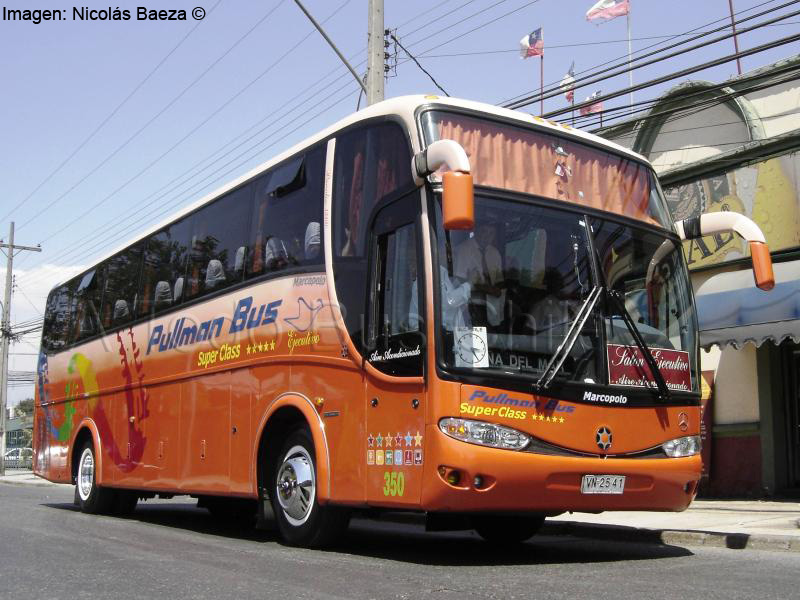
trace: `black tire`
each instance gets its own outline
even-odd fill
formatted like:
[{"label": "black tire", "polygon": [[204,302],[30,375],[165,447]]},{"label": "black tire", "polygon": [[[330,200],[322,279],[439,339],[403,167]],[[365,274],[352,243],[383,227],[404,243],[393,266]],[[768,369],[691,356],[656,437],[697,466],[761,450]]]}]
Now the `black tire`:
[{"label": "black tire", "polygon": [[314,446],[310,433],[307,429],[299,429],[290,434],[270,470],[269,487],[271,501],[277,526],[282,539],[289,545],[307,547],[324,547],[333,544],[346,530],[349,520],[349,511],[345,508],[327,505],[323,506],[317,502],[317,473]]},{"label": "black tire", "polygon": [[473,517],[473,526],[477,533],[486,541],[493,544],[519,544],[529,539],[539,531],[544,523],[545,518],[540,516],[492,515],[481,515]]},{"label": "black tire", "polygon": [[115,490],[98,486],[96,480],[96,467],[97,463],[92,442],[88,441],[80,448],[76,478],[76,497],[81,511],[90,514],[105,514],[111,512],[115,498]]},{"label": "black tire", "polygon": [[112,508],[113,514],[119,516],[129,516],[134,512],[138,502],[138,492],[134,490],[125,490],[119,489],[114,491],[114,500]]}]

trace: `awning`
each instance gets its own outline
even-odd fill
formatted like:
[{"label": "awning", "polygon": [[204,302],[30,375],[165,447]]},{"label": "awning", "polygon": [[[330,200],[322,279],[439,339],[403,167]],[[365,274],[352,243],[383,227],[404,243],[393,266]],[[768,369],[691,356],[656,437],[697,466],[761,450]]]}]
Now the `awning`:
[{"label": "awning", "polygon": [[700,344],[704,349],[716,344],[724,347],[729,344],[739,348],[749,341],[759,347],[766,340],[779,344],[788,338],[800,344],[800,260],[774,264],[776,285],[771,291],[765,292],[755,287],[751,269],[713,275],[695,290],[700,331]]}]

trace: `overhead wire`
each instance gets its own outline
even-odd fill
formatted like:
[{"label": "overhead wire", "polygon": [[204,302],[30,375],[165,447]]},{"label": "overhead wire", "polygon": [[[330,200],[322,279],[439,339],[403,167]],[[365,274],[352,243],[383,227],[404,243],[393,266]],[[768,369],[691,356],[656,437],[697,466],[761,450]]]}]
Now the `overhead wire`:
[{"label": "overhead wire", "polygon": [[[489,7],[487,8],[472,14],[459,20],[457,23],[460,23],[470,19],[470,18],[474,18],[474,16],[478,15],[508,0],[502,0],[499,2],[497,2],[493,4]],[[523,8],[528,5],[533,4],[539,1],[540,0],[534,0],[533,2],[529,2],[521,7],[520,7],[503,16],[506,16]],[[82,218],[86,216],[89,212],[90,211],[86,211],[85,213],[72,221],[71,224],[73,224]],[[62,232],[62,231],[67,228],[65,227],[54,234],[56,235]],[[119,191],[119,188],[113,192],[112,195],[115,194]],[[461,6],[465,6],[471,2],[468,2]],[[440,5],[444,4],[445,3],[441,3]],[[50,236],[51,238],[54,236]],[[417,28],[420,29],[422,28]]]},{"label": "overhead wire", "polygon": [[[219,106],[215,110],[168,149],[151,162],[143,169],[109,194],[100,200],[95,202],[82,213],[43,240],[48,241],[64,232],[72,225],[83,219],[94,210],[109,200],[135,180],[146,172],[208,122],[215,116],[264,76],[298,47],[310,36],[315,32],[312,28],[307,35],[286,51],[267,68]],[[323,21],[323,23],[335,15],[352,0],[346,0],[336,10]]]},{"label": "overhead wire", "polygon": [[64,192],[57,196],[44,207],[19,225],[18,229],[21,229],[32,222],[59,202],[111,160],[123,149],[135,139],[163,114],[173,106],[208,73],[261,25],[265,21],[270,17],[285,0],[280,0],[263,15],[246,33],[241,36],[224,52],[219,56],[164,106],[121,144],[108,154],[95,166]]},{"label": "overhead wire", "polygon": [[[446,3],[447,2],[443,2],[436,6],[440,6]],[[414,20],[415,19],[412,19],[406,22],[407,23],[408,23]],[[141,207],[138,205],[137,205],[136,210],[139,211],[137,210]],[[184,173],[184,174],[192,170],[191,168],[189,171],[185,172]],[[364,63],[362,62],[366,62],[364,61],[362,61],[359,65]],[[172,183],[176,180],[173,180],[169,183]],[[359,54],[363,54],[363,51],[359,53]],[[200,161],[201,163],[205,161]],[[328,17],[329,19],[330,17],[330,16]],[[342,77],[338,78],[341,79],[341,78]],[[139,219],[140,221],[142,220],[140,219]],[[334,15],[330,15],[332,16]]]},{"label": "overhead wire", "polygon": [[[695,98],[701,97],[730,86],[730,82],[704,86],[696,90],[685,93],[669,102],[660,96],[647,100],[635,103],[633,107],[623,106],[610,108],[601,112],[610,114],[595,113],[576,117],[576,122],[583,120],[582,125],[596,125],[602,115],[606,120],[617,119],[638,115],[642,118],[652,119],[666,115],[679,115],[674,118],[680,118],[684,113],[690,115],[704,110],[709,106],[714,106],[729,101],[734,98],[745,94],[770,88],[785,82],[796,80],[800,75],[800,65],[787,65],[768,74],[757,74],[737,80],[737,89],[732,92],[726,92],[721,96],[716,96],[703,100],[695,101]],[[657,112],[652,112],[652,108],[661,101],[676,105],[663,107]],[[650,112],[642,113],[649,106]],[[689,106],[685,105],[686,101],[692,102]],[[767,80],[762,83],[756,83],[762,80]],[[609,124],[605,129],[614,126]],[[672,119],[668,118],[666,122]]]},{"label": "overhead wire", "polygon": [[[76,154],[81,151],[152,77],[205,20],[197,22],[148,73],[125,97],[92,131],[89,135],[82,140],[34,189],[0,219],[0,221],[4,221],[21,207],[62,169]],[[209,16],[218,6],[222,0],[218,0],[208,11]]]},{"label": "overhead wire", "polygon": [[[730,28],[730,17],[727,15],[721,18],[702,24],[687,31],[685,35],[697,34],[698,30],[722,22],[727,25],[703,32],[702,35],[708,35]],[[625,54],[578,71],[574,75],[584,75],[588,73],[595,75],[599,73],[598,69],[622,61],[627,64],[629,54]],[[648,45],[633,52],[632,56],[636,56],[638,61],[640,55],[650,49],[655,48],[682,36],[677,34],[663,41]],[[737,11],[733,15],[743,15],[766,5],[781,1],[782,0],[767,0],[751,7]],[[513,97],[497,102],[498,105],[505,105],[531,93],[524,92]],[[754,18],[764,15],[781,8],[780,5],[747,18]],[[545,87],[549,88],[560,84],[561,79],[548,82]],[[685,40],[681,43],[687,43],[692,40]],[[669,47],[655,51],[661,52]]]},{"label": "overhead wire", "polygon": [[[355,84],[352,82],[348,82],[349,88],[344,94],[315,113],[311,114],[306,120],[301,122],[288,132],[287,135],[295,132],[300,129],[326,112],[337,106],[350,97],[355,89]],[[100,246],[100,250],[129,237],[129,231],[132,229],[141,229],[141,225],[133,224],[128,230],[120,232],[104,240]],[[40,275],[25,281],[28,285],[42,281],[47,275]],[[228,171],[219,177],[223,177],[240,168],[243,163],[239,163]],[[160,213],[153,218],[157,218],[162,215],[173,211],[172,207],[167,207]],[[75,252],[68,252],[64,254],[64,258],[69,258]],[[279,143],[280,140],[275,140],[267,148]],[[261,153],[264,149],[259,150]]]},{"label": "overhead wire", "polygon": [[[423,54],[417,55],[417,58],[452,58],[466,56],[483,56],[495,54],[519,54],[519,48],[491,50],[443,54]],[[604,40],[592,42],[581,42],[556,44],[548,43],[547,49],[580,47],[627,43],[628,39],[618,39],[614,40]],[[659,39],[673,39],[676,37],[691,35],[690,33],[682,33],[660,36],[634,37],[630,41],[637,41]],[[783,23],[775,23],[767,25],[770,27],[778,27],[790,25],[800,24],[800,21],[790,21]],[[410,59],[403,59],[402,62],[406,62]]]},{"label": "overhead wire", "polygon": [[[731,33],[708,40],[696,45],[663,55],[641,63],[639,61],[695,40],[703,36],[697,36],[669,46],[657,52],[652,52],[636,58],[630,63],[616,65],[590,76],[577,78],[572,85],[574,90],[589,86],[626,73],[631,70],[635,70],[685,54],[731,38],[735,34]],[[502,105],[507,108],[517,109],[539,101],[560,95],[564,92],[559,85],[551,87],[543,92],[533,93],[519,100]],[[800,15],[800,10],[778,16],[768,20],[737,31],[737,35],[752,31],[771,23],[795,16]],[[744,50],[732,56],[746,56],[755,52]],[[751,19],[761,15],[741,19],[740,23]],[[793,0],[785,5],[796,4],[799,0]],[[625,89],[635,91],[636,85]],[[781,39],[793,38],[793,36],[787,36]],[[572,110],[567,107],[566,111]]]}]

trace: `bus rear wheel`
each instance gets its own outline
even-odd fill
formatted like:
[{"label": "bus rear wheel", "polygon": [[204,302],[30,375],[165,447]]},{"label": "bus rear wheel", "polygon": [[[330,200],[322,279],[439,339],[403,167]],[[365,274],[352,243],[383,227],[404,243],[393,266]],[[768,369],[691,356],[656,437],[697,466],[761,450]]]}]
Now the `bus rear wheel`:
[{"label": "bus rear wheel", "polygon": [[308,429],[298,429],[288,436],[272,471],[270,496],[276,521],[281,536],[288,545],[310,547],[323,547],[334,543],[347,527],[349,516],[348,511],[341,507],[319,504],[317,497],[317,474],[313,441]]},{"label": "bus rear wheel", "polygon": [[495,515],[478,515],[473,518],[473,526],[477,533],[486,541],[493,544],[517,544],[526,541],[538,532],[544,523],[545,518],[540,516]]},{"label": "bus rear wheel", "polygon": [[115,497],[114,490],[98,486],[96,479],[96,469],[97,463],[92,442],[88,440],[81,448],[79,455],[79,460],[76,477],[76,497],[81,511],[90,514],[101,514],[110,512],[113,507]]}]

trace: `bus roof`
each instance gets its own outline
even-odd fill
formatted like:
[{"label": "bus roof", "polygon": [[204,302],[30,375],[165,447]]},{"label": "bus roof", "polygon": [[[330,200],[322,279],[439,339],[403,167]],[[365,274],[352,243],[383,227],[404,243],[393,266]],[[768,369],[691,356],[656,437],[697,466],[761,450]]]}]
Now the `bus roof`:
[{"label": "bus roof", "polygon": [[[113,256],[124,249],[158,231],[174,221],[206,204],[289,157],[347,127],[367,119],[383,116],[395,116],[404,121],[409,131],[416,131],[415,116],[419,108],[427,106],[442,108],[460,108],[483,113],[542,129],[563,136],[577,138],[615,153],[622,154],[646,163],[646,158],[620,145],[595,135],[567,125],[548,120],[526,113],[479,102],[435,95],[410,95],[388,99],[365,108],[342,119],[288,149],[202,197],[176,212],[92,262],[94,266]],[[421,149],[418,145],[419,141],[412,136],[413,151],[417,152]],[[75,276],[56,284],[61,285]]]}]

